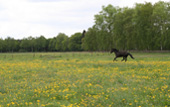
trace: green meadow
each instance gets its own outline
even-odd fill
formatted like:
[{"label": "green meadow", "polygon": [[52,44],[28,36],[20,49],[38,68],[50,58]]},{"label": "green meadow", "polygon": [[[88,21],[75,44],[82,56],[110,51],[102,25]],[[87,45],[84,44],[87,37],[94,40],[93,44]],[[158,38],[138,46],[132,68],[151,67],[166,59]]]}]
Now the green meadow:
[{"label": "green meadow", "polygon": [[170,106],[170,53],[131,53],[135,58],[133,61],[129,56],[127,62],[121,62],[122,57],[117,59],[118,61],[113,62],[114,54],[98,52],[61,52],[57,53],[0,53],[0,107],[44,107],[166,107]]}]

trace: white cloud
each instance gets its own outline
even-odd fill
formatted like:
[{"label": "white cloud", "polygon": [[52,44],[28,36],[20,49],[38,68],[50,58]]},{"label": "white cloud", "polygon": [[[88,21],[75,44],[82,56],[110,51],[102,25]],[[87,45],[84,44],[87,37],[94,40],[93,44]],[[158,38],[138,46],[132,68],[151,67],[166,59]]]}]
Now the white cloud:
[{"label": "white cloud", "polygon": [[[77,32],[82,32],[85,28],[86,30],[90,27],[92,27],[94,20],[94,15],[99,13],[99,11],[101,11],[103,5],[107,6],[105,5],[111,4],[115,6],[122,6],[120,7],[128,6],[132,6],[136,0],[127,1],[125,0],[0,0],[0,37],[5,38],[8,36],[13,37],[17,39],[19,38],[21,39],[25,37],[32,36],[38,36],[43,35],[47,38],[56,36],[59,32],[65,33],[69,36]],[[144,1],[142,0],[137,0],[140,1]]]},{"label": "white cloud", "polygon": [[[29,2],[25,0],[11,0],[11,2],[7,2],[3,1],[0,2],[1,4],[5,9],[1,11],[0,12],[0,16],[1,18],[0,23],[1,23],[0,27],[1,31],[0,32],[0,36],[11,36],[15,38],[22,38],[26,36],[31,36],[29,35],[36,36],[43,35],[47,37],[51,37],[56,36],[59,32],[63,32],[69,35],[69,36],[74,33],[77,32],[81,32],[82,30],[92,26],[92,22],[88,20],[93,19],[92,12],[86,12],[86,8],[83,8],[84,3],[79,1],[73,2],[68,1],[52,2]],[[91,17],[89,17],[89,13],[91,14]],[[1,20],[4,19],[6,20]]]},{"label": "white cloud", "polygon": [[[122,7],[128,7],[126,6],[130,7],[134,7],[135,5],[135,3],[141,3],[150,2],[154,4],[155,3],[161,0],[132,0],[126,1],[128,0],[120,0],[119,6]],[[168,2],[170,0],[162,0]]]}]

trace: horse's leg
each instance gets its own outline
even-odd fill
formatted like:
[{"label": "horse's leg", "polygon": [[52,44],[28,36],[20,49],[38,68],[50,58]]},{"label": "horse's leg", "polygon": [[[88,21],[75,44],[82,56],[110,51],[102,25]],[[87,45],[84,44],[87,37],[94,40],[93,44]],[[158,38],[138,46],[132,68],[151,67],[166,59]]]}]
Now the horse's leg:
[{"label": "horse's leg", "polygon": [[125,63],[127,61],[127,57],[125,57]]},{"label": "horse's leg", "polygon": [[116,61],[116,57],[117,58],[116,56],[113,61]]},{"label": "horse's leg", "polygon": [[125,60],[125,57],[123,57],[122,61]]}]

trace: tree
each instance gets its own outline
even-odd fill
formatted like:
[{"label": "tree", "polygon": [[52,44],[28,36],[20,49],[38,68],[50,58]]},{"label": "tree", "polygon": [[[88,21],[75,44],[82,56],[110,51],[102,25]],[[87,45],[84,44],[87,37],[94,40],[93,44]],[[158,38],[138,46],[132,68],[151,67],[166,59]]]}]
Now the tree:
[{"label": "tree", "polygon": [[37,38],[34,40],[35,44],[35,50],[37,51],[41,51],[39,52],[44,51],[45,51],[46,47],[46,38],[45,37],[41,35],[41,36]]},{"label": "tree", "polygon": [[22,40],[20,44],[20,48],[22,48],[20,50],[21,52],[30,51],[29,48],[29,40],[28,42],[27,38],[26,38],[22,39]]},{"label": "tree", "polygon": [[4,40],[0,38],[0,52],[3,52],[4,50],[5,44]]},{"label": "tree", "polygon": [[24,38],[21,40],[20,47],[20,51],[23,52],[21,51],[26,52],[24,51],[29,52],[34,52],[35,42],[35,38],[34,38],[31,36],[27,37],[29,38]]},{"label": "tree", "polygon": [[56,37],[55,37],[51,39],[49,39],[49,43],[48,47],[50,51],[56,51],[55,46],[56,48]]},{"label": "tree", "polygon": [[133,39],[134,35],[134,25],[133,21],[134,9],[129,8],[125,7],[127,8],[120,8],[115,16],[114,21],[115,19],[114,23],[114,27],[113,31],[115,36],[114,35],[115,43],[117,48],[125,50],[126,49],[135,49],[132,47],[134,47],[133,45],[135,40]]},{"label": "tree", "polygon": [[100,11],[100,13],[96,15],[95,16],[95,23],[94,27],[98,30],[96,30],[97,36],[96,38],[99,43],[98,46],[99,50],[110,50],[111,48],[111,47],[115,46],[115,41],[114,36],[115,36],[113,31],[114,27],[113,24],[115,20],[114,20],[116,13],[117,15],[117,10],[118,8],[111,6],[113,5],[109,5],[105,7],[105,6],[102,7],[102,11]]},{"label": "tree", "polygon": [[68,47],[70,51],[82,51],[81,44],[81,38],[82,34],[80,33],[76,33],[72,35],[69,39],[69,43]]},{"label": "tree", "polygon": [[18,46],[17,48],[18,44],[18,43],[14,38],[8,37],[7,37],[4,42],[5,42],[6,46],[5,46],[7,51],[10,52],[12,52],[17,51]]},{"label": "tree", "polygon": [[95,27],[91,27],[93,28],[89,28],[84,37],[82,40],[82,44],[83,50],[90,51],[94,51],[98,50],[98,44],[96,39],[96,35],[97,36]]},{"label": "tree", "polygon": [[55,49],[58,51],[64,51],[68,50],[68,36],[63,33],[59,33],[56,38],[56,42]]},{"label": "tree", "polygon": [[141,50],[147,49],[145,50],[149,50],[152,48],[149,46],[152,46],[152,42],[154,42],[153,40],[152,33],[153,35],[152,30],[152,24],[153,26],[152,19],[153,7],[151,3],[145,2],[145,4],[136,4],[135,11],[134,19],[135,23],[136,36],[135,40],[138,41],[135,43],[137,43],[136,45],[137,49],[143,49]]},{"label": "tree", "polygon": [[126,43],[126,38],[124,32],[124,20],[123,22],[124,16],[123,9],[120,8],[115,16],[114,20],[115,20],[113,24],[114,24],[114,29],[113,29],[115,37],[114,35],[114,41],[116,45],[115,44],[116,48],[121,49],[125,49]]},{"label": "tree", "polygon": [[28,38],[30,51],[33,52],[35,51],[35,45],[36,43],[35,38],[34,38],[31,36],[28,37]]},{"label": "tree", "polygon": [[63,41],[62,42],[62,51],[68,51],[69,50],[68,46],[69,42],[69,37],[67,36],[65,36]]},{"label": "tree", "polygon": [[133,19],[134,15],[134,9],[132,8],[124,8],[123,11],[123,25],[124,23],[123,28],[123,34],[125,38],[121,38],[126,40],[123,41],[125,41],[124,44],[126,46],[123,46],[123,49],[131,49],[129,50],[135,49],[135,43],[136,45],[135,36],[135,28],[134,30],[135,27]]},{"label": "tree", "polygon": [[153,34],[155,35],[154,39],[156,43],[155,42],[156,47],[159,47],[157,48],[162,50],[164,49],[168,49],[170,44],[169,42],[170,38],[169,36],[170,22],[170,6],[169,6],[170,4],[168,3],[166,3],[162,1],[161,1],[157,3],[155,3],[153,11],[153,24],[154,22],[153,27],[153,29],[155,33]]}]

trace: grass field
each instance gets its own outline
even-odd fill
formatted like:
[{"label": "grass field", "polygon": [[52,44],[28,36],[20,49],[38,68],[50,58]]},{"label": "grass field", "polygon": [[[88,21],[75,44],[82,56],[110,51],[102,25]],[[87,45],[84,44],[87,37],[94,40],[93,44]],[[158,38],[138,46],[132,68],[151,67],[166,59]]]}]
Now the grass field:
[{"label": "grass field", "polygon": [[0,56],[0,107],[6,107],[8,106],[13,107],[17,106],[23,107],[27,106],[32,107],[81,107],[126,107],[166,107],[170,106],[170,53],[132,53],[135,58],[135,61],[129,57],[127,62],[121,62],[119,58],[117,62],[113,62],[114,55],[107,53],[87,53],[83,52],[81,53],[5,53],[1,53]]}]

